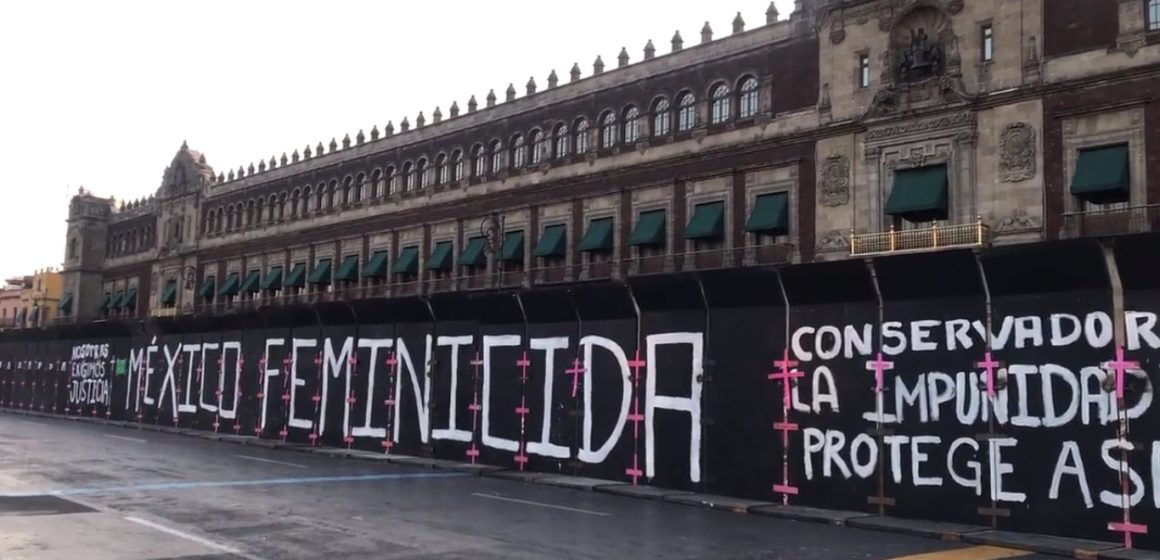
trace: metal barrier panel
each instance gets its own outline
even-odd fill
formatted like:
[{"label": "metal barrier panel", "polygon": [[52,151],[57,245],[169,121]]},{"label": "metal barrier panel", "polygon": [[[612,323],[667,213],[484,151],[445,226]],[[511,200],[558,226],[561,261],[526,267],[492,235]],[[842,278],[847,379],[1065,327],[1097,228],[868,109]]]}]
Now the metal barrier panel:
[{"label": "metal barrier panel", "polygon": [[781,498],[772,488],[785,484],[782,467],[787,458],[781,434],[772,427],[782,420],[783,390],[769,379],[786,337],[785,328],[786,311],[777,274],[770,271],[754,269],[709,271],[700,275],[709,307],[706,366],[701,405],[703,415],[702,446],[702,476],[706,489],[712,493],[769,500]]},{"label": "metal barrier panel", "polygon": [[[788,465],[789,503],[852,510],[865,510],[875,487],[873,479],[878,459],[871,460],[871,452],[881,457],[863,414],[876,411],[875,372],[866,369],[867,354],[876,354],[880,347],[877,338],[879,314],[873,282],[866,264],[860,261],[843,261],[788,268],[780,273],[791,311],[788,347],[774,353],[780,359],[788,349],[789,362],[806,375],[796,380],[797,391],[791,392],[790,421],[799,428],[791,434],[789,456],[793,461]],[[783,379],[772,386],[781,390],[790,379]]]},{"label": "metal barrier panel", "polygon": [[429,401],[430,443],[437,458],[474,463],[479,462],[482,443],[480,436],[482,380],[482,360],[476,300],[465,294],[451,293],[431,297],[428,302],[435,319],[434,345],[431,352],[433,365],[429,381],[431,387]]},{"label": "metal barrier panel", "polygon": [[[872,330],[877,338],[866,348],[852,352],[868,363],[852,376],[861,378],[855,383],[840,383],[873,396],[882,395],[881,415],[872,403],[870,419],[861,418],[865,433],[872,434],[879,449],[874,474],[863,478],[871,484],[867,502],[872,511],[898,516],[928,519],[933,517],[980,525],[978,483],[963,484],[969,466],[983,457],[974,451],[978,434],[989,431],[981,411],[987,394],[981,390],[975,364],[984,361],[988,353],[987,339],[974,327],[987,324],[986,291],[976,258],[967,250],[876,258],[871,265],[882,299],[882,323]],[[861,478],[865,471],[853,471],[865,457],[850,456],[852,478]],[[884,362],[881,377],[876,368],[880,351]]]},{"label": "metal barrier panel", "polygon": [[[1118,437],[1109,395],[1102,385],[1108,374],[1100,366],[1115,359],[1115,323],[1119,320],[1113,308],[1108,272],[1099,243],[1089,239],[987,251],[981,257],[993,298],[992,340],[995,361],[1001,363],[994,407],[994,430],[978,454],[986,469],[983,475],[984,494],[992,503],[995,526],[1034,532],[1063,532],[1070,535],[1102,539],[1115,538],[1106,530],[1110,512],[1101,502],[1101,493],[1120,486],[1112,470],[1101,464],[1111,457],[1102,446]],[[1075,467],[1078,474],[1066,474]]]}]

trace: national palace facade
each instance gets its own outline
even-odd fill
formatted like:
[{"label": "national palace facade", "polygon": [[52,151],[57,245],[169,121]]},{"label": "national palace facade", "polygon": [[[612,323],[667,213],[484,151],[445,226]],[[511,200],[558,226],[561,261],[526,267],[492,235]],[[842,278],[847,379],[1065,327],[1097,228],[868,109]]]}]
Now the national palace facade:
[{"label": "national palace facade", "polygon": [[649,42],[639,54],[623,51],[606,65],[603,60],[448,106],[223,172],[185,144],[175,153],[154,196],[127,204],[81,190],[71,201],[60,312],[69,321],[224,311],[246,306],[543,286],[730,267],[770,266],[892,252],[1036,242],[1051,239],[1151,231],[1160,210],[1160,0],[799,0],[789,15],[770,8],[761,26],[736,19],[727,34],[706,25],[697,38]]}]

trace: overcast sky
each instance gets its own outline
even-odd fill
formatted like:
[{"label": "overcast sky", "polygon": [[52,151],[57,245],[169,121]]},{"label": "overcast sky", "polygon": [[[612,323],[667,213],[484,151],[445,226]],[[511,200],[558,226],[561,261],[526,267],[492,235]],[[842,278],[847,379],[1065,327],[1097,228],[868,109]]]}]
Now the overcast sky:
[{"label": "overcast sky", "polygon": [[[428,119],[437,105],[446,113],[453,100],[466,110],[466,100],[474,93],[481,104],[492,87],[500,98],[510,82],[521,92],[532,75],[542,89],[552,68],[565,80],[574,61],[587,77],[598,53],[611,68],[622,45],[636,62],[649,38],[665,54],[674,31],[679,29],[687,44],[695,44],[707,19],[718,37],[727,35],[738,10],[750,28],[764,23],[768,0],[735,0],[723,3],[686,0],[489,0],[431,0],[416,2],[393,0],[101,0],[37,0],[0,2],[0,156],[7,185],[0,235],[4,249],[0,277],[6,278],[62,263],[68,200],[81,184],[98,195],[130,199],[146,196],[158,189],[163,171],[184,139],[221,172],[297,149],[379,126],[424,112]],[[784,20],[793,9],[793,0],[775,1]]]}]

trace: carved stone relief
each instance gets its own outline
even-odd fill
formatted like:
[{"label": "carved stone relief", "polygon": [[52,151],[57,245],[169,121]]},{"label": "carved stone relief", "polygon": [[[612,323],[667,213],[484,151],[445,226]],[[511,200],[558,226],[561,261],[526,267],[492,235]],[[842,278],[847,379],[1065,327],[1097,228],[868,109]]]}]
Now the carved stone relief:
[{"label": "carved stone relief", "polygon": [[1028,123],[1021,122],[1009,124],[1005,127],[1000,138],[1000,153],[999,176],[1001,182],[1021,182],[1035,177],[1037,172],[1036,155],[1036,130]]},{"label": "carved stone relief", "polygon": [[836,229],[829,231],[818,237],[816,248],[817,252],[834,252],[848,250],[849,246],[848,232]]},{"label": "carved stone relief", "polygon": [[1038,230],[1041,226],[1040,220],[1036,217],[1028,215],[1026,211],[1022,209],[1015,209],[1007,216],[1002,219],[995,230],[1000,233],[1012,233],[1033,230]]},{"label": "carved stone relief", "polygon": [[820,195],[820,202],[825,206],[832,207],[847,205],[850,199],[850,162],[844,155],[835,155],[826,159],[822,169],[822,185]]}]

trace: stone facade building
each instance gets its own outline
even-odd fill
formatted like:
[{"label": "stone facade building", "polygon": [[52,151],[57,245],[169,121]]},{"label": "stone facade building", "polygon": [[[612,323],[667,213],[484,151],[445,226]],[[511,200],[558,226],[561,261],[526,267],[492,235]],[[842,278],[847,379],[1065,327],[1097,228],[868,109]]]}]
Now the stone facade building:
[{"label": "stone facade building", "polygon": [[724,38],[706,24],[696,45],[675,34],[663,55],[650,40],[638,61],[622,50],[614,68],[597,58],[590,68],[528,81],[521,96],[514,88],[443,109],[225,171],[212,169],[204,156],[182,144],[151,198],[126,204],[80,192],[71,203],[63,277],[70,320],[217,311],[248,305],[426,294],[444,291],[526,287],[725,267],[771,266],[889,252],[1033,242],[1069,237],[1150,231],[1160,210],[1160,0],[798,0],[788,16],[771,6],[764,24],[749,29],[739,15]]}]

